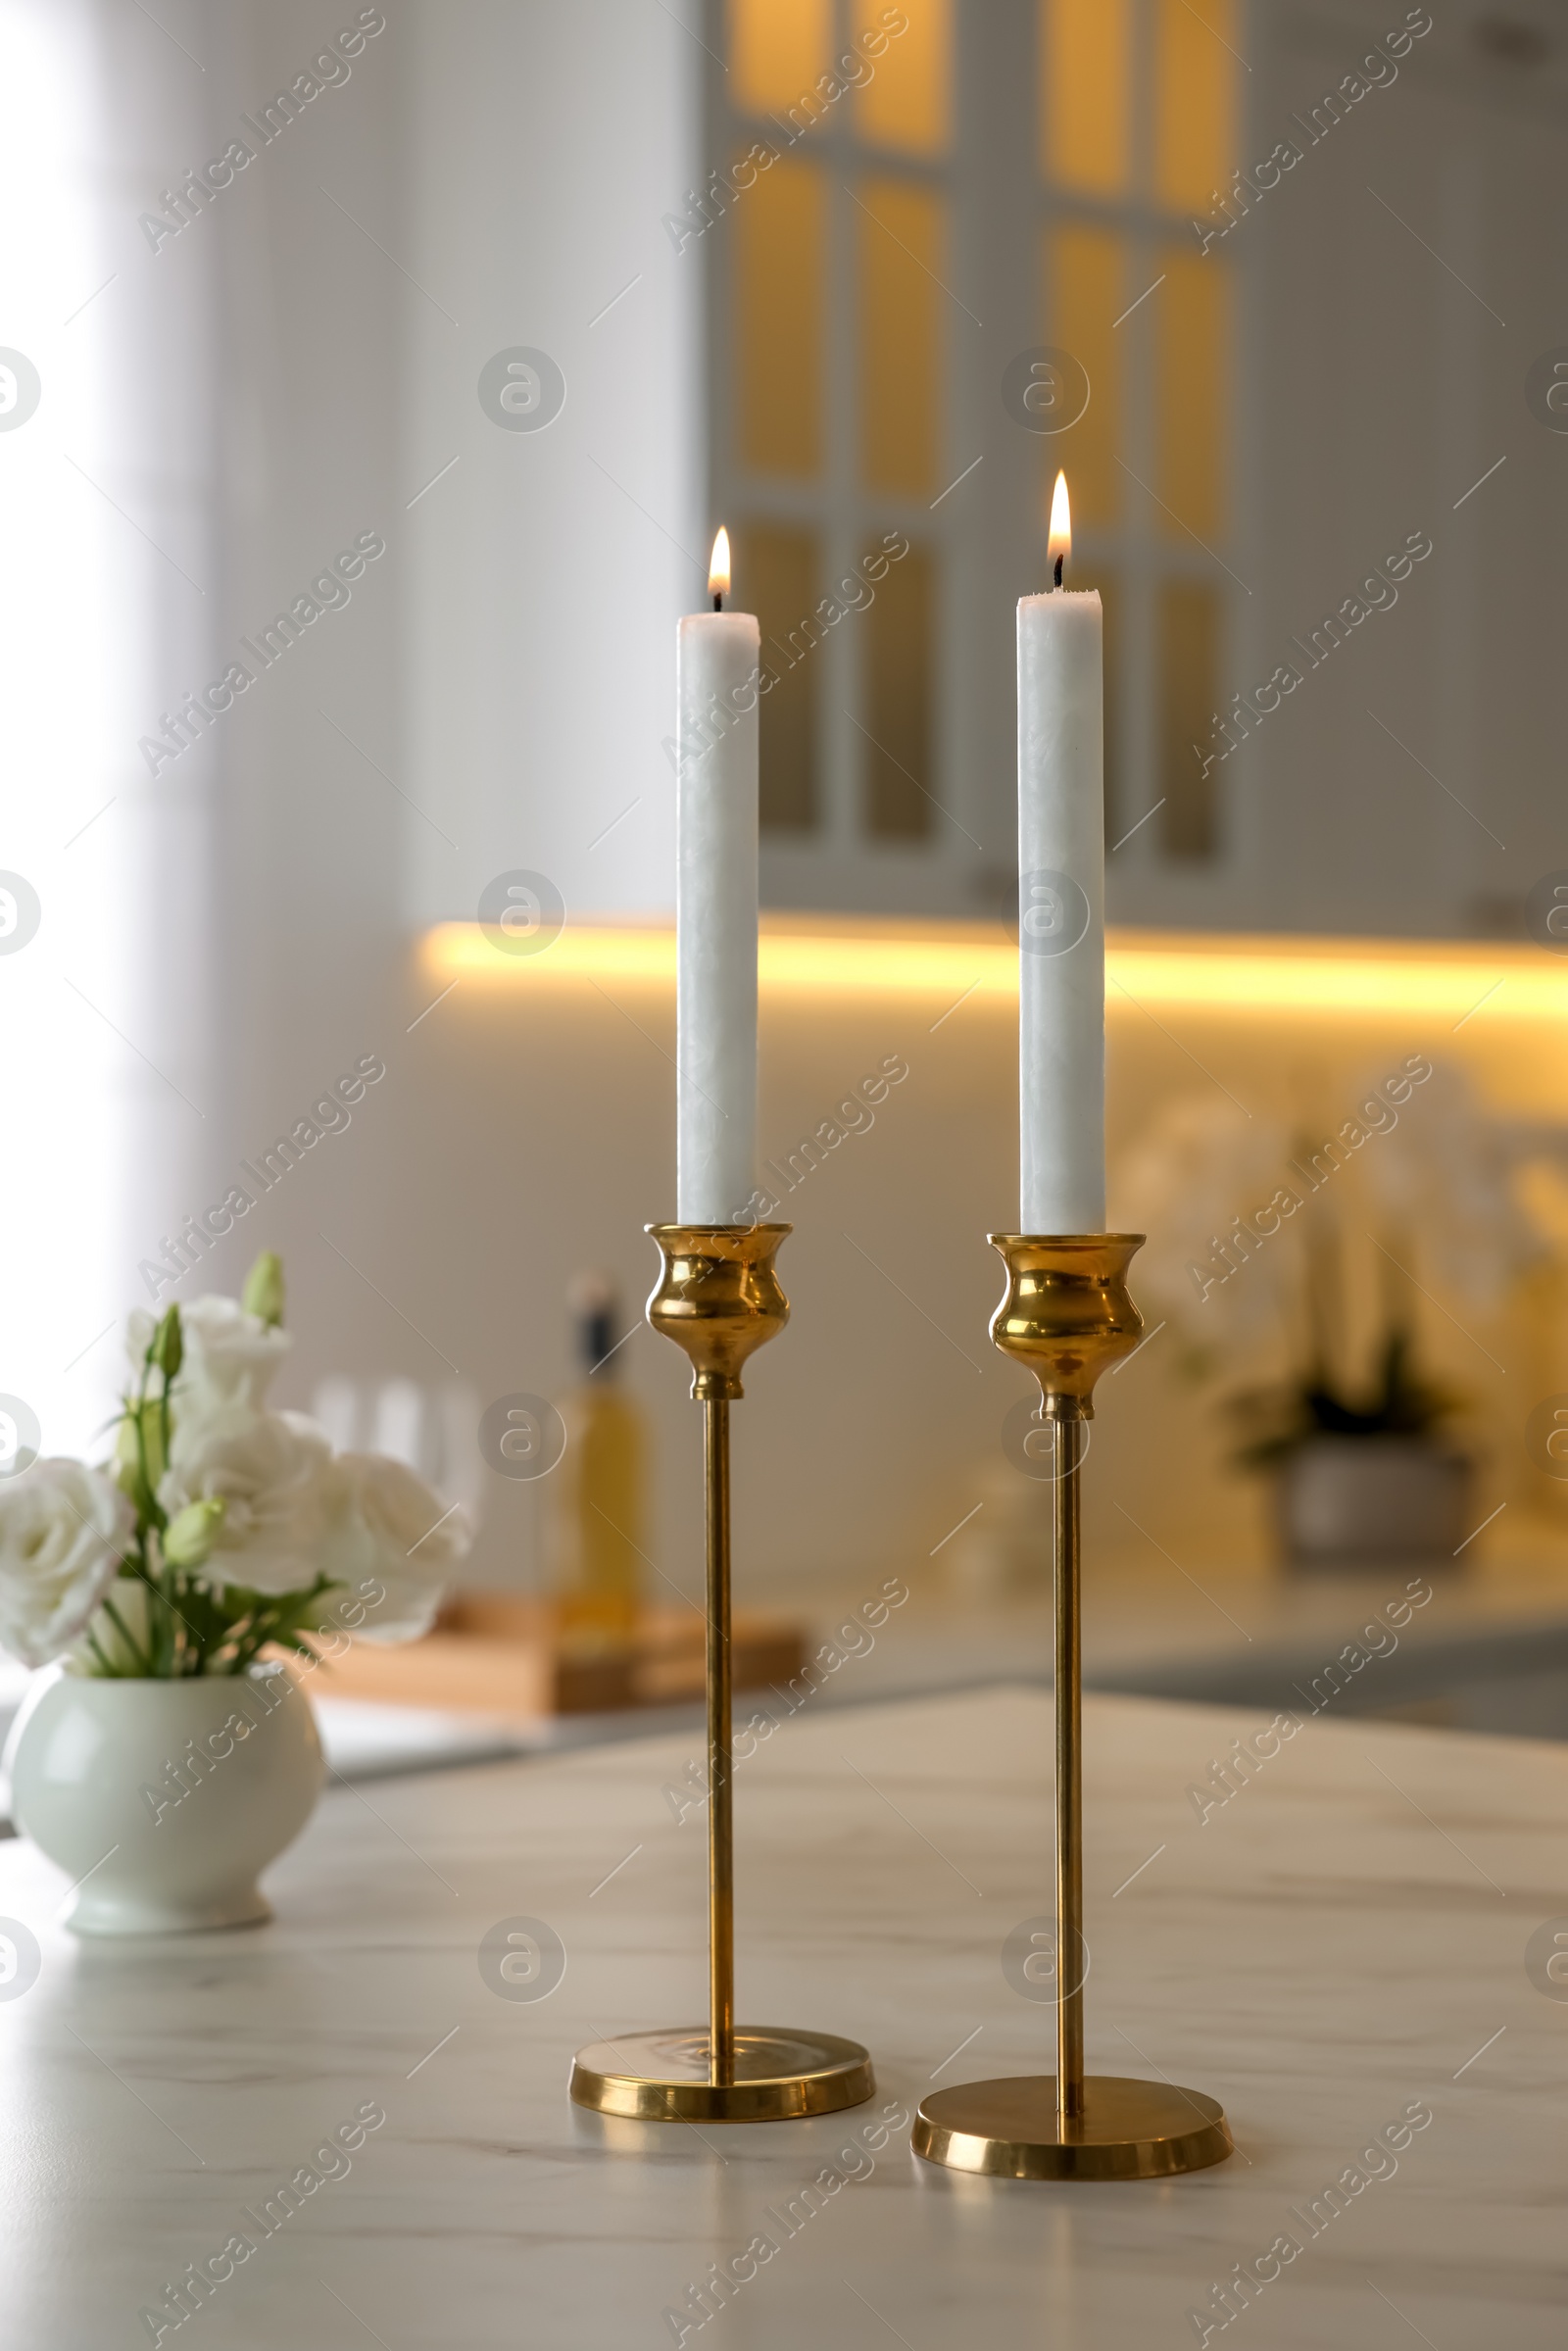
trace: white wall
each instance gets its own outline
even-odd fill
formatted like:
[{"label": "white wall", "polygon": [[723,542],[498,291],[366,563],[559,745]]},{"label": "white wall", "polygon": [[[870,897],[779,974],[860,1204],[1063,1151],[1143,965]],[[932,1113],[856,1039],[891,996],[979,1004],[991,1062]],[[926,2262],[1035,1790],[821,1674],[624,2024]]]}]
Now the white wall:
[{"label": "white wall", "polygon": [[[701,485],[700,269],[660,224],[696,174],[699,44],[665,11],[623,0],[568,8],[477,0],[457,21],[434,7],[410,13],[403,203],[409,270],[429,295],[403,287],[407,496],[456,457],[458,463],[398,525],[404,546],[408,790],[434,822],[408,821],[408,909],[420,919],[473,913],[485,883],[508,867],[543,870],[574,912],[673,906],[673,772],[660,746],[672,727],[674,619],[703,603],[710,537]],[[544,349],[565,376],[564,409],[539,432],[504,430],[481,410],[475,384],[485,360],[512,346]]]},{"label": "white wall", "polygon": [[[557,1105],[545,1134],[531,1120],[524,1040],[502,1034],[466,1097],[437,1083],[452,1042],[415,974],[410,942],[431,917],[472,913],[488,879],[519,864],[549,873],[573,912],[666,906],[673,901],[672,774],[660,749],[672,713],[672,623],[701,594],[707,563],[697,497],[699,284],[660,226],[690,181],[695,97],[688,37],[668,14],[624,0],[595,8],[395,6],[337,86],[324,89],[158,258],[171,284],[208,270],[217,367],[212,639],[237,652],[365,532],[385,541],[339,609],[322,612],[179,764],[209,847],[212,959],[198,996],[214,1039],[194,1173],[159,1182],[146,1241],[227,1189],[363,1055],[384,1060],[387,1076],[165,1298],[238,1285],[256,1249],[284,1251],[301,1349],[283,1399],[303,1404],[326,1371],[494,1382],[522,1324],[534,1376],[558,1379],[556,1359],[535,1363],[540,1328],[564,1336],[564,1284],[595,1241],[553,1231],[517,1151],[578,1165],[584,1122]],[[299,0],[191,8],[160,68],[165,77],[201,75],[202,123],[149,179],[146,200],[296,79],[354,11]],[[504,433],[480,411],[475,382],[493,352],[519,343],[553,351],[567,376],[566,408],[544,433]],[[508,1212],[492,1226],[471,1205],[481,1160],[514,1187]],[[116,1307],[144,1295],[127,1260]],[[514,1566],[503,1514],[495,1572]],[[484,1130],[486,1101],[507,1103],[501,1130]]]}]

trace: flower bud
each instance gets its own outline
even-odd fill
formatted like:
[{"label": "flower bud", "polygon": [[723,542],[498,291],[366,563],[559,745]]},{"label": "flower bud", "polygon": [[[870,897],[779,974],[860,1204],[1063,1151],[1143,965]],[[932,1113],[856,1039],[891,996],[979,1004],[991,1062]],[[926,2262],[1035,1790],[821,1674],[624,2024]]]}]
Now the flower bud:
[{"label": "flower bud", "polygon": [[164,1537],[163,1547],[166,1562],[177,1568],[189,1571],[203,1566],[209,1557],[225,1513],[226,1503],[221,1497],[194,1501],[182,1507],[170,1522]]},{"label": "flower bud", "polygon": [[282,1324],[284,1309],[284,1279],[280,1256],[269,1249],[260,1254],[247,1275],[240,1301],[246,1310],[273,1328]]},{"label": "flower bud", "polygon": [[157,1401],[149,1400],[141,1405],[127,1408],[120,1423],[116,1441],[116,1469],[119,1486],[139,1504],[152,1495],[164,1475],[166,1464],[163,1451],[162,1409]]},{"label": "flower bud", "polygon": [[178,1374],[183,1358],[183,1340],[178,1305],[171,1305],[157,1326],[149,1351],[149,1363],[164,1373],[166,1380],[172,1380]]}]

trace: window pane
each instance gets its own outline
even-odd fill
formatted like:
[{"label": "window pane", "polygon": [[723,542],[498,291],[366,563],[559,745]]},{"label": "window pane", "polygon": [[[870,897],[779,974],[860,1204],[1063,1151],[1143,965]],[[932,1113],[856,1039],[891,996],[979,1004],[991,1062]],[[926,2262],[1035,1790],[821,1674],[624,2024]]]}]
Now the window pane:
[{"label": "window pane", "polygon": [[810,830],[817,820],[816,732],[818,661],[811,649],[819,625],[809,621],[819,593],[820,556],[815,533],[753,521],[741,524],[734,533],[734,608],[756,612],[760,628],[762,668],[776,680],[762,700],[760,725],[760,822],[766,829]]},{"label": "window pane", "polygon": [[1115,232],[1073,224],[1047,233],[1046,342],[1068,350],[1087,371],[1091,388],[1090,402],[1079,421],[1065,432],[1042,437],[1045,514],[1057,467],[1066,470],[1074,517],[1090,523],[1111,521],[1119,511],[1122,474],[1116,461],[1121,432],[1119,351],[1112,324],[1126,307],[1124,242]]},{"label": "window pane", "polygon": [[728,0],[729,94],[737,107],[762,113],[794,105],[826,69],[832,31],[832,0]]},{"label": "window pane", "polygon": [[1160,201],[1177,209],[1206,209],[1214,191],[1223,187],[1235,159],[1235,57],[1232,52],[1239,27],[1234,0],[1157,0],[1155,97],[1155,191]]},{"label": "window pane", "polygon": [[1042,163],[1046,175],[1062,186],[1110,195],[1125,189],[1128,178],[1129,63],[1128,0],[1042,0],[1040,36]]},{"label": "window pane", "polygon": [[1179,247],[1162,254],[1167,278],[1156,295],[1157,494],[1169,511],[1159,517],[1165,532],[1179,536],[1183,525],[1205,542],[1224,534],[1227,513],[1225,462],[1229,444],[1229,362],[1231,276],[1226,265]]},{"label": "window pane", "polygon": [[1166,798],[1158,819],[1163,850],[1172,858],[1199,859],[1213,857],[1217,845],[1216,770],[1211,766],[1205,774],[1204,762],[1213,746],[1214,716],[1218,699],[1218,658],[1221,612],[1216,591],[1201,583],[1166,582],[1159,593],[1159,790]]},{"label": "window pane", "polygon": [[863,757],[865,830],[876,839],[924,839],[933,827],[933,694],[935,670],[934,614],[936,568],[931,550],[914,547],[877,584],[875,600],[859,618],[863,650],[864,712],[859,747]]},{"label": "window pane", "polygon": [[928,495],[941,486],[935,478],[940,458],[942,360],[939,307],[947,299],[936,280],[943,274],[943,201],[927,190],[891,180],[863,180],[853,213],[858,233],[861,475],[870,489]]},{"label": "window pane", "polygon": [[[898,11],[884,7],[881,0],[855,0],[856,47],[873,77],[859,88],[858,129],[863,138],[912,152],[935,153],[948,144],[951,77],[951,0],[903,0]],[[866,41],[888,37],[887,18],[903,15],[907,27],[892,35],[879,56],[867,52]]]},{"label": "window pane", "polygon": [[822,455],[822,373],[825,192],[820,171],[811,165],[782,160],[760,176],[733,209],[739,456],[744,465],[764,472],[808,476],[819,470]]}]

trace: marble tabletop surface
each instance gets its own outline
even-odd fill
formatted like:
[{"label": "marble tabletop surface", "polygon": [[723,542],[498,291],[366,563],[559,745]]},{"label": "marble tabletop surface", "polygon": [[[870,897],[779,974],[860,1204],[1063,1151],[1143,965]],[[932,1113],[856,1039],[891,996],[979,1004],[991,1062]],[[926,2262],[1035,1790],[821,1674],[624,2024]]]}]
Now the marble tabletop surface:
[{"label": "marble tabletop surface", "polygon": [[[270,1875],[274,1922],[229,1935],[80,1944],[57,1924],[65,1882],[24,1839],[0,1846],[0,1916],[27,1925],[42,1950],[35,1981],[0,1983],[0,2092],[8,2162],[0,2218],[8,2341],[65,2351],[147,2344],[392,2351],[636,2351],[637,2345],[1057,2346],[1064,2351],[1188,2343],[1528,2351],[1563,2342],[1568,2007],[1544,1972],[1542,1929],[1568,1931],[1568,1748],[1368,1723],[1310,1720],[1201,1820],[1190,1789],[1262,1722],[1251,1714],[1103,1695],[1086,1700],[1090,2068],[1179,2082],[1224,2101],[1239,2152],[1221,2167],[1173,2181],[1086,2186],[970,2180],[912,2158],[906,2120],[928,2085],[1048,2067],[1053,2012],[1010,1987],[1000,1947],[1047,1903],[1050,1701],[1034,1690],[1005,1688],[874,1705],[801,1709],[742,1765],[737,1785],[741,2020],[825,2029],[868,2043],[880,2078],[871,2105],[820,2121],[722,2128],[612,2123],[569,2106],[565,2072],[577,2043],[703,2013],[704,1830],[687,1735],[329,1790],[308,1832]],[[528,1918],[565,1962],[509,1997],[485,1936]],[[745,2276],[708,2318],[690,2296],[715,2264]],[[172,2292],[194,2267],[219,2279],[180,2322]],[[1239,2263],[1268,2282],[1215,2300]]]}]

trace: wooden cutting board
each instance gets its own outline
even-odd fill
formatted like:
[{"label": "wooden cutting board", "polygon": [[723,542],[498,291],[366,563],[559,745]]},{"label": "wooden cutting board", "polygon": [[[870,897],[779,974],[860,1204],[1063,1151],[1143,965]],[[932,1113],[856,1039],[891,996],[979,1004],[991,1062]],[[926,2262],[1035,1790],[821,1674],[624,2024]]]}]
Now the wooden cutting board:
[{"label": "wooden cutting board", "polygon": [[[547,1603],[476,1592],[450,1603],[432,1633],[414,1642],[386,1648],[357,1641],[339,1657],[321,1659],[319,1688],[328,1695],[526,1718],[700,1701],[705,1690],[705,1619],[693,1609],[651,1609],[643,1617],[634,1647],[625,1655],[587,1657],[563,1653]],[[790,1619],[760,1611],[738,1610],[732,1620],[733,1680],[736,1691],[788,1683],[801,1672],[806,1656],[805,1629]]]}]

